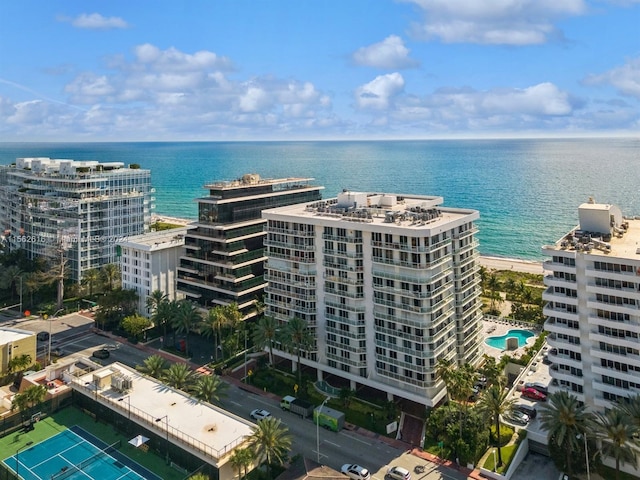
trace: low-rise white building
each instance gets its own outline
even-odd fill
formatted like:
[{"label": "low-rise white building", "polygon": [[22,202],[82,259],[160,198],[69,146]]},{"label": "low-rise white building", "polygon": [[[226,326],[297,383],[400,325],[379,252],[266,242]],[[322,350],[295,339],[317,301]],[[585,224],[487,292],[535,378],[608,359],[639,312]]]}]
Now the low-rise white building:
[{"label": "low-rise white building", "polygon": [[141,314],[147,316],[151,313],[146,304],[147,299],[153,291],[160,290],[166,295],[169,301],[180,299],[184,296],[177,292],[177,273],[180,262],[180,257],[185,254],[185,237],[188,230],[195,227],[186,226],[131,237],[119,244],[122,285],[123,289],[134,290],[138,293],[139,299],[137,311]]}]

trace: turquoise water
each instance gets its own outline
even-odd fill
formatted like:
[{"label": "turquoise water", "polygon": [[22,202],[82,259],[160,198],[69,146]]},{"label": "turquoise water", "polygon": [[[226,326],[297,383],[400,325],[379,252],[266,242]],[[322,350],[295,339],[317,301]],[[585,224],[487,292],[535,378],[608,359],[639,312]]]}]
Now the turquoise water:
[{"label": "turquoise water", "polygon": [[195,198],[207,195],[202,185],[214,181],[235,179],[248,172],[254,172],[268,178],[291,177],[314,177],[316,185],[324,185],[323,198],[334,197],[343,189],[443,196],[445,206],[480,210],[479,230],[480,252],[485,255],[538,260],[542,259],[541,246],[554,242],[578,223],[577,208],[592,195],[598,202],[618,204],[625,215],[640,215],[640,191],[637,187],[640,146],[640,139],[511,139],[503,140],[283,142],[68,143],[0,143],[0,164],[9,164],[19,157],[44,157],[138,163],[144,168],[151,169],[158,214],[195,218],[197,210]]},{"label": "turquoise water", "polygon": [[499,336],[492,336],[485,339],[485,343],[490,346],[502,350],[506,350],[506,339],[510,337],[514,337],[518,339],[518,347],[522,347],[526,345],[527,339],[535,335],[533,332],[527,330],[511,329],[506,334]]}]

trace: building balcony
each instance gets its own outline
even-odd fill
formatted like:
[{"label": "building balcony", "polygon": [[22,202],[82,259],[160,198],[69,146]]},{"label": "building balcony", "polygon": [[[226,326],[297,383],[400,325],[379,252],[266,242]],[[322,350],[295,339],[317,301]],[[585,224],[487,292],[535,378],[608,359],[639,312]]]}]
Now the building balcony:
[{"label": "building balcony", "polygon": [[570,367],[581,368],[583,367],[582,361],[571,357],[571,356],[564,354],[558,354],[556,350],[554,354],[554,349],[550,349],[548,353],[548,360],[554,364],[561,364],[566,365]]},{"label": "building balcony", "polygon": [[322,238],[326,240],[330,240],[338,242],[349,243],[362,243],[362,237],[350,236],[339,236],[326,234],[322,234]]},{"label": "building balcony", "polygon": [[595,344],[602,342],[615,345],[617,346],[630,348],[635,349],[640,349],[640,343],[638,338],[628,337],[623,337],[608,335],[601,333],[597,330],[590,330],[589,333],[589,340]]},{"label": "building balcony", "polygon": [[559,278],[552,275],[546,275],[543,280],[545,286],[552,287],[560,287],[571,288],[576,289],[576,281],[573,281],[562,278]]},{"label": "building balcony", "polygon": [[335,249],[331,249],[323,248],[322,250],[323,254],[332,256],[350,258],[354,258],[358,259],[364,256],[362,252],[348,251],[340,251]]},{"label": "building balcony", "polygon": [[593,298],[589,298],[587,302],[587,307],[594,310],[603,310],[617,313],[622,314],[626,314],[637,317],[640,313],[640,310],[637,305],[629,305],[613,303],[598,302]]},{"label": "building balcony", "polygon": [[312,244],[296,244],[292,242],[283,242],[270,239],[267,237],[264,241],[264,246],[278,247],[292,250],[293,251],[314,251],[316,247]]},{"label": "building balcony", "polygon": [[315,237],[315,231],[313,228],[310,230],[303,230],[287,229],[277,228],[265,226],[264,231],[273,233],[291,235],[295,237],[301,238],[305,237],[310,238]]},{"label": "building balcony", "polygon": [[341,290],[333,288],[329,288],[325,285],[324,289],[323,289],[325,293],[338,296],[339,297],[347,297],[349,298],[360,299],[364,298],[364,292],[357,292],[346,290]]}]

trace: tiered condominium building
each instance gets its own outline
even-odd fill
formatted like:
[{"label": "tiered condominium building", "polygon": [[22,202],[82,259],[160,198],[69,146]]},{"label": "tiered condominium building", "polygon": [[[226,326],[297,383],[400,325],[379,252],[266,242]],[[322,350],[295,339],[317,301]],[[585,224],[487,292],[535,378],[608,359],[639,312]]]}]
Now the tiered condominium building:
[{"label": "tiered condominium building", "polygon": [[552,361],[550,391],[565,389],[574,394],[590,408],[601,411],[612,406],[613,402],[640,392],[640,220],[625,218],[617,206],[590,202],[579,206],[579,225],[555,244],[543,247],[543,252],[552,258],[544,263],[544,269],[550,272],[545,278],[546,289],[542,298],[547,302],[544,311],[546,317],[545,328],[549,333],[548,342],[551,347],[548,357]]},{"label": "tiered condominium building", "polygon": [[323,187],[310,185],[311,178],[262,179],[256,174],[248,174],[237,180],[217,183],[204,186],[209,190],[209,196],[198,199],[198,221],[194,224],[196,228],[187,233],[185,242],[186,254],[182,257],[178,271],[178,291],[206,308],[237,303],[245,318],[256,315],[255,303],[262,298],[266,283],[263,276],[265,257],[263,241],[266,235],[264,228],[266,221],[260,216],[263,209],[319,200]]},{"label": "tiered condominium building", "polygon": [[71,280],[80,280],[84,271],[117,261],[115,246],[117,242],[129,236],[143,233],[149,230],[150,212],[153,206],[150,170],[126,167],[120,162],[79,161],[42,158],[19,158],[14,165],[3,167],[5,180],[4,195],[8,203],[3,229],[6,233],[11,249],[24,249],[30,258],[58,256],[63,250]]},{"label": "tiered condominium building", "polygon": [[151,313],[146,303],[152,292],[158,290],[163,292],[169,301],[177,300],[183,297],[177,293],[177,271],[181,258],[185,252],[185,237],[189,229],[194,227],[185,226],[131,237],[119,245],[121,249],[120,266],[123,289],[134,290],[138,293],[138,313],[147,316]]},{"label": "tiered condominium building", "polygon": [[442,197],[345,192],[334,199],[267,210],[262,215],[267,221],[266,313],[285,323],[296,317],[305,320],[313,333],[314,345],[304,355],[303,364],[316,368],[319,381],[334,376],[349,380],[351,388],[364,385],[386,392],[389,397],[405,398],[426,406],[434,406],[445,396],[445,387],[434,372],[439,359],[451,359],[460,364],[477,364],[481,358],[481,319],[480,284],[475,221],[480,217],[477,211],[441,207]]}]

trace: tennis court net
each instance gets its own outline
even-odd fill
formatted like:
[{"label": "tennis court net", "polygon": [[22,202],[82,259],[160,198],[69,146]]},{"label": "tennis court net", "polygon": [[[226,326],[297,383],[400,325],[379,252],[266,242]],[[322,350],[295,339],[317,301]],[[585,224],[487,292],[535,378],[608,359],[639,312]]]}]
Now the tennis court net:
[{"label": "tennis court net", "polygon": [[50,480],[62,480],[68,478],[76,473],[84,470],[89,465],[100,459],[111,456],[110,453],[111,453],[117,450],[121,447],[121,440],[118,441],[101,450],[75,465],[66,468],[50,476]]}]

